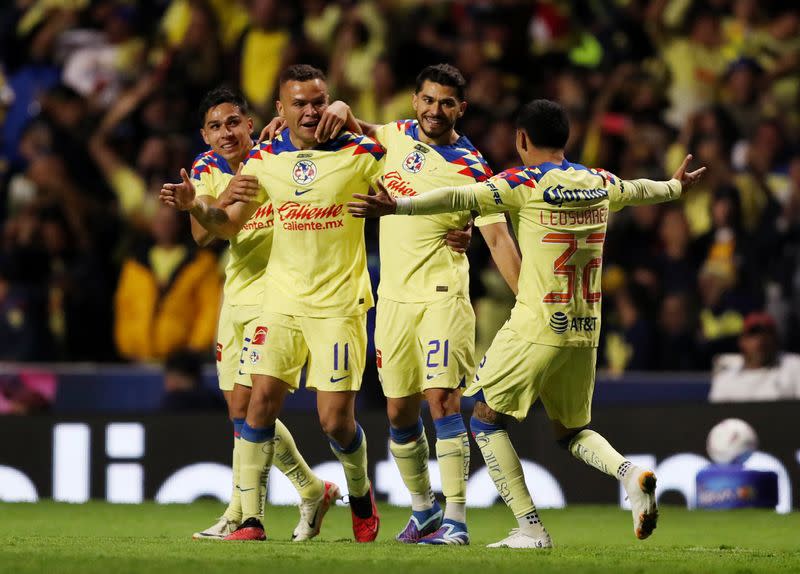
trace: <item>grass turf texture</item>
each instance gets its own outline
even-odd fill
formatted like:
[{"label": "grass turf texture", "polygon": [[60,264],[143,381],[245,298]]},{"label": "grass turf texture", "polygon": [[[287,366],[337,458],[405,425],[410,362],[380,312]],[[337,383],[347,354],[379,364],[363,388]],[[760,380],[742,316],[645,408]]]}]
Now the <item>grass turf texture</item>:
[{"label": "grass turf texture", "polygon": [[357,544],[352,541],[349,508],[334,507],[325,519],[322,534],[312,542],[292,543],[288,540],[299,515],[294,507],[268,507],[267,542],[235,542],[191,541],[191,533],[210,525],[224,508],[218,503],[205,501],[187,505],[114,505],[100,502],[78,505],[48,502],[0,505],[0,573],[61,572],[120,574],[130,572],[167,573],[232,572],[355,574],[378,572],[426,573],[505,572],[638,572],[650,574],[661,572],[800,572],[800,512],[782,516],[768,511],[692,512],[676,507],[662,507],[659,527],[650,539],[640,542],[633,537],[630,513],[610,506],[575,506],[562,510],[544,510],[541,514],[557,548],[551,550],[486,549],[484,545],[504,537],[515,522],[505,506],[468,511],[472,545],[468,547],[424,547],[400,545],[392,537],[404,526],[409,511],[382,505],[382,529],[376,544]]}]

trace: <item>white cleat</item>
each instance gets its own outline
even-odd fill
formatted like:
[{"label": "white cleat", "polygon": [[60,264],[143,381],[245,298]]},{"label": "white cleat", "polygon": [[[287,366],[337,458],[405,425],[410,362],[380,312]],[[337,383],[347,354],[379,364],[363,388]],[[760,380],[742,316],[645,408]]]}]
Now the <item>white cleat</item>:
[{"label": "white cleat", "polygon": [[223,516],[214,524],[214,525],[201,532],[197,532],[192,535],[192,540],[223,540],[228,535],[235,531],[239,527],[240,523],[237,521],[232,521]]},{"label": "white cleat", "polygon": [[323,494],[318,499],[303,499],[300,505],[300,519],[297,526],[294,530],[292,537],[292,541],[296,542],[310,540],[319,534],[324,516],[337,499],[342,497],[338,486],[332,482],[325,481]]},{"label": "white cleat", "polygon": [[645,539],[650,536],[657,525],[658,512],[655,493],[656,485],[656,476],[652,471],[633,466],[622,481],[631,505],[633,519],[634,533],[638,539]]},{"label": "white cleat", "polygon": [[538,548],[540,549],[553,547],[552,541],[547,531],[543,529],[541,534],[535,535],[524,532],[517,528],[511,530],[510,535],[502,540],[488,545],[489,548]]}]

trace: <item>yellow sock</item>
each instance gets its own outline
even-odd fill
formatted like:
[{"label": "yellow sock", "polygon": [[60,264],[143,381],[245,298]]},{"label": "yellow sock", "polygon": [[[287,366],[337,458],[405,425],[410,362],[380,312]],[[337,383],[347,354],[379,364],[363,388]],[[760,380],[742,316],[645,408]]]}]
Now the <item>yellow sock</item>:
[{"label": "yellow sock", "polygon": [[520,519],[535,513],[535,507],[528,489],[525,483],[523,472],[519,458],[513,447],[506,431],[496,425],[488,424],[473,418],[471,422],[471,428],[478,446],[485,461],[491,478],[503,500],[513,512],[516,518]]},{"label": "yellow sock", "polygon": [[[413,434],[422,433],[415,439],[404,443],[400,443],[390,440],[390,449],[404,483],[412,496],[412,510],[421,511],[430,509],[433,504],[433,493],[431,489],[428,465],[429,453],[427,438],[421,424],[414,426]],[[390,432],[393,438],[400,438],[401,431],[391,428]]]},{"label": "yellow sock", "polygon": [[252,428],[245,422],[242,431],[239,448],[239,486],[243,521],[254,517],[259,519],[263,518],[267,480],[274,453],[274,427],[264,428]]},{"label": "yellow sock", "polygon": [[357,425],[356,434],[351,444],[343,448],[334,441],[330,441],[331,449],[336,457],[342,464],[347,482],[348,492],[350,496],[360,497],[366,495],[370,488],[370,483],[367,472],[367,447],[364,433],[360,426],[361,425]]},{"label": "yellow sock", "polygon": [[469,472],[470,452],[468,435],[461,413],[457,413],[434,420],[437,435],[436,452],[439,463],[442,487],[442,491],[446,498],[446,503],[444,518],[462,523],[466,523],[466,489]]},{"label": "yellow sock", "polygon": [[570,442],[568,451],[575,457],[589,465],[617,479],[621,470],[626,469],[623,464],[627,462],[624,457],[613,448],[603,436],[589,429],[583,429]]},{"label": "yellow sock", "polygon": [[273,465],[288,478],[303,499],[316,499],[324,493],[324,482],[315,475],[299,451],[289,429],[280,421],[276,419],[275,430]]},{"label": "yellow sock", "polygon": [[241,502],[239,488],[239,445],[241,440],[237,435],[234,439],[234,444],[232,460],[232,485],[233,483],[231,498],[228,506],[223,514],[229,521],[241,522],[242,516]]},{"label": "yellow sock", "polygon": [[445,439],[439,438],[436,442],[436,452],[440,470],[442,491],[446,499],[445,517],[460,522],[466,522],[465,513],[466,493],[469,470],[470,458],[469,440],[466,432],[457,436]]}]

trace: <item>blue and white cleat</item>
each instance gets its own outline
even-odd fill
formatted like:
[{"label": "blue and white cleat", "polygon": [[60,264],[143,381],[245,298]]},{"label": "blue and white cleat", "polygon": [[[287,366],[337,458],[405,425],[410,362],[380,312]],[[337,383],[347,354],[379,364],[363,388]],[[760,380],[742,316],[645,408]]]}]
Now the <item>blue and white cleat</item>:
[{"label": "blue and white cleat", "polygon": [[443,512],[438,502],[434,501],[432,508],[424,511],[414,511],[406,526],[403,531],[396,536],[396,540],[405,543],[414,544],[420,541],[424,537],[437,531],[442,523],[443,516]]},{"label": "blue and white cleat", "polygon": [[442,523],[441,527],[436,531],[420,539],[418,544],[439,545],[469,545],[469,536],[466,524],[449,519],[445,519]]}]

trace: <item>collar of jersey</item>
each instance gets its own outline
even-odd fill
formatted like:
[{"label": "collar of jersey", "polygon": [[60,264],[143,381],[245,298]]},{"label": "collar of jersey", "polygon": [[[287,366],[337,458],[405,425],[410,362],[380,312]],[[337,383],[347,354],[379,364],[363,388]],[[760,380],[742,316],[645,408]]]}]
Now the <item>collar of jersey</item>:
[{"label": "collar of jersey", "polygon": [[443,155],[457,148],[472,150],[474,147],[465,135],[460,135],[456,142],[449,144],[435,145],[422,142],[419,137],[419,125],[417,120],[413,120],[408,134],[415,140],[423,144],[432,148]]},{"label": "collar of jersey", "polygon": [[212,151],[211,160],[218,169],[223,173],[233,175],[234,173],[231,168],[226,159],[215,151]]},{"label": "collar of jersey", "polygon": [[[591,171],[589,168],[579,164],[571,163],[565,158],[559,165],[551,162],[545,162],[535,166],[531,166],[528,168],[532,173],[537,182],[548,172],[554,169],[566,170],[571,167],[576,170]],[[538,170],[538,174],[535,170]]]},{"label": "collar of jersey", "polygon": [[[277,137],[272,140],[272,150],[275,155],[284,152],[294,152],[299,151],[292,142],[290,136],[289,128],[287,126]],[[342,132],[336,139],[320,144],[309,150],[303,151],[337,151],[341,146],[354,138],[351,132]]]}]

